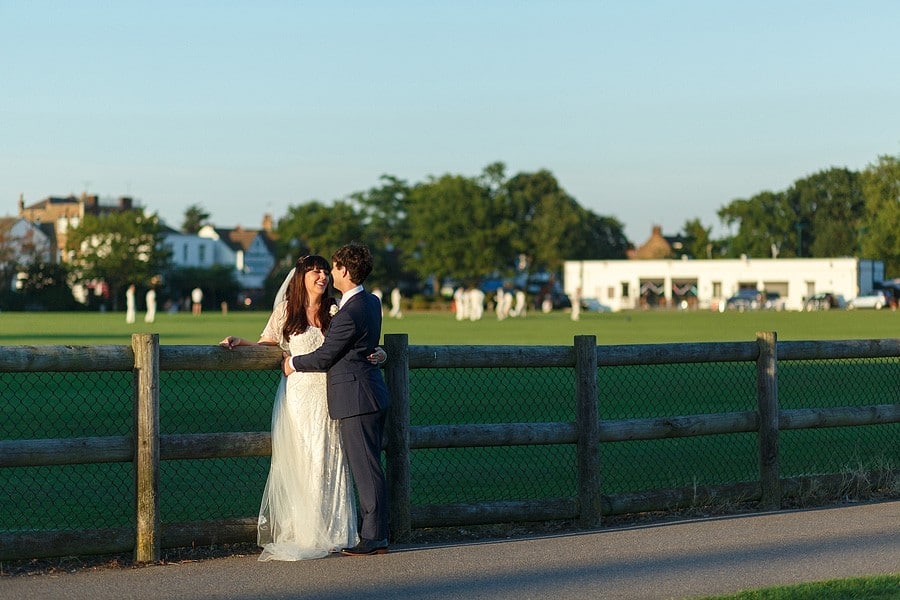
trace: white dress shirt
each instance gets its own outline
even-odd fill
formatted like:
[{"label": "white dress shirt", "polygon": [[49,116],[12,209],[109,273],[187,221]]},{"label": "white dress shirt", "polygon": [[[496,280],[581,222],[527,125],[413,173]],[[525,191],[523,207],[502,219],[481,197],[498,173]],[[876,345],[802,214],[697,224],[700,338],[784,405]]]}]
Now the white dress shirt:
[{"label": "white dress shirt", "polygon": [[342,295],[338,307],[339,309],[343,307],[346,302],[353,296],[357,294],[362,292],[364,288],[362,285],[358,285],[358,286],[348,291]]}]

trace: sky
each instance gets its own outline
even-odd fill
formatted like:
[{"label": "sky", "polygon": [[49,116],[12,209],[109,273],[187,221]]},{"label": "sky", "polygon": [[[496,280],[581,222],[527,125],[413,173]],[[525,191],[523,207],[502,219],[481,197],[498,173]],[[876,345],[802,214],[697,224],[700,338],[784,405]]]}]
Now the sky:
[{"label": "sky", "polygon": [[316,200],[326,203],[377,187],[385,173],[414,184],[447,174],[477,177],[490,163],[504,162],[507,176],[547,169],[582,207],[620,220],[630,241],[641,244],[657,224],[670,236],[697,218],[718,237],[728,232],[716,212],[736,199],[789,188],[794,181],[832,167],[862,170],[885,155],[900,156],[900,2],[888,0],[831,1],[624,0],[284,1],[0,0],[0,216],[15,215],[20,195],[28,205],[50,196],[89,193],[109,202],[125,195],[178,229],[187,206],[200,205],[216,226],[258,228],[266,212],[279,219],[293,206]]}]

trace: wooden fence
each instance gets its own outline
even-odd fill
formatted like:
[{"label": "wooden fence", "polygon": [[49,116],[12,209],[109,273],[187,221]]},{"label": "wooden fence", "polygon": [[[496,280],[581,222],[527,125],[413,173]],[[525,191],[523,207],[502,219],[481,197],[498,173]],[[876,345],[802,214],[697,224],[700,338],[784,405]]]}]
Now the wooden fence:
[{"label": "wooden fence", "polygon": [[[406,334],[385,335],[385,346],[391,358],[384,369],[393,402],[387,435],[386,460],[391,500],[391,538],[401,541],[415,528],[469,524],[574,519],[584,528],[599,526],[602,514],[624,514],[689,505],[699,496],[759,501],[760,510],[779,509],[786,494],[795,493],[804,481],[779,477],[779,434],[780,430],[900,423],[900,403],[837,408],[780,410],[778,399],[778,361],[900,358],[900,339],[833,341],[777,342],[775,333],[761,332],[753,342],[653,344],[597,347],[594,336],[576,336],[573,346],[409,346]],[[159,428],[159,372],[169,370],[250,370],[279,368],[282,353],[275,347],[250,347],[229,353],[215,346],[160,346],[158,334],[134,334],[131,346],[0,346],[0,372],[45,372],[134,371],[134,436],[31,440],[0,440],[0,468],[133,461],[136,493],[134,527],[125,529],[0,532],[0,560],[134,551],[136,561],[158,561],[161,548],[254,541],[257,517],[183,523],[160,523],[158,482],[160,460],[261,456],[271,453],[269,432],[233,432],[162,435]],[[575,377],[576,422],[409,426],[409,374],[412,369],[525,367],[572,367]],[[574,443],[577,448],[577,489],[572,497],[470,504],[411,506],[410,451],[416,449]],[[609,366],[698,363],[751,362],[756,364],[757,411],[611,421],[598,420],[597,370]],[[758,432],[759,481],[695,488],[602,495],[598,446],[605,442]]]}]

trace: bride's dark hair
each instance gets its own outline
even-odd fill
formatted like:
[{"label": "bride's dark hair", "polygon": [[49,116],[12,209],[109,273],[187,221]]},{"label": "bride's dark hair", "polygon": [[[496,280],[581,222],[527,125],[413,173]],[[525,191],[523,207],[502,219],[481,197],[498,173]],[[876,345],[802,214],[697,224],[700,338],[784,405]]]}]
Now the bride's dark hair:
[{"label": "bride's dark hair", "polygon": [[[304,281],[306,272],[318,269],[330,273],[330,264],[324,257],[317,255],[306,255],[298,259],[295,266],[295,272],[289,283],[285,295],[286,305],[286,318],[283,333],[284,339],[288,340],[291,335],[304,333],[310,325],[306,310],[310,300]],[[317,312],[323,334],[327,329],[332,317],[331,312],[332,306],[336,306],[336,302],[326,289]]]}]

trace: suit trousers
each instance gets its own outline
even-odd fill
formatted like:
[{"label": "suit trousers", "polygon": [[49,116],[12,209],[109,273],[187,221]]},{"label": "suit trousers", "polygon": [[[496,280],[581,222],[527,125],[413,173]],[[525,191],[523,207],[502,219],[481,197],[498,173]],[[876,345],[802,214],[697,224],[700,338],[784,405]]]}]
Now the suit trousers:
[{"label": "suit trousers", "polygon": [[381,461],[381,451],[387,410],[382,410],[377,412],[354,416],[340,419],[340,429],[343,446],[353,477],[359,503],[360,526],[359,531],[360,537],[367,540],[384,540],[388,538],[388,507],[386,479]]}]

